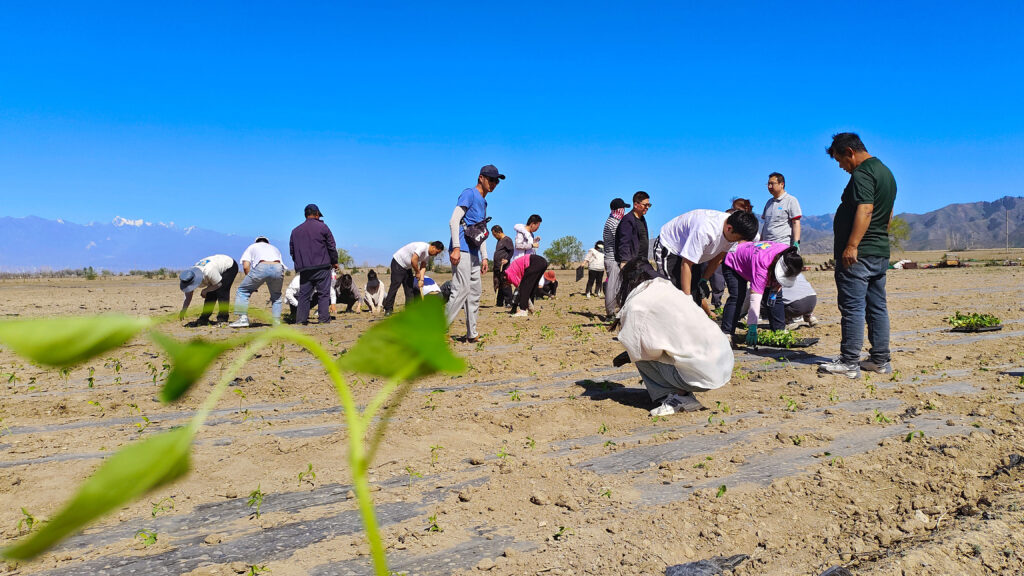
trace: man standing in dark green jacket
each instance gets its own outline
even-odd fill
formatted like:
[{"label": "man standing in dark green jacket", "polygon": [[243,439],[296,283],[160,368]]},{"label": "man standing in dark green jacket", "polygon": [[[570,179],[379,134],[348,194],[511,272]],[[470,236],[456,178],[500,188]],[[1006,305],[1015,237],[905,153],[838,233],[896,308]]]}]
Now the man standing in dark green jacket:
[{"label": "man standing in dark green jacket", "polygon": [[[869,154],[858,135],[853,133],[835,134],[827,152],[851,177],[842,195],[841,203],[834,217],[834,235],[835,275],[838,305],[842,316],[841,324],[842,338],[839,359],[819,366],[819,372],[844,375],[852,379],[859,378],[861,369],[886,374],[893,372],[890,354],[890,327],[887,309],[886,278],[890,254],[888,227],[892,214],[897,188],[892,172],[878,159]],[[860,362],[866,320],[871,347],[868,360]]]}]

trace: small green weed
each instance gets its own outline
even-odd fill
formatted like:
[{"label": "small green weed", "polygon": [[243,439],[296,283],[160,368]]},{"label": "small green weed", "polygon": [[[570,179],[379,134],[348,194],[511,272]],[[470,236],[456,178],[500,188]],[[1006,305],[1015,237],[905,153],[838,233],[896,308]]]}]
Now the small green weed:
[{"label": "small green weed", "polygon": [[248,507],[254,509],[254,511],[250,518],[259,518],[261,514],[261,507],[265,497],[265,493],[262,492],[260,484],[256,489],[249,494],[247,503]]},{"label": "small green weed", "polygon": [[426,531],[431,532],[442,532],[445,530],[441,527],[440,527],[437,521],[437,513],[436,513],[428,517],[428,525]]},{"label": "small green weed", "polygon": [[308,463],[306,471],[300,471],[297,477],[299,486],[301,486],[304,482],[310,484],[311,486],[315,486],[316,474],[313,467],[312,463]]},{"label": "small green weed", "polygon": [[135,538],[141,542],[144,547],[149,547],[157,542],[157,533],[149,530],[142,529],[135,533]]}]

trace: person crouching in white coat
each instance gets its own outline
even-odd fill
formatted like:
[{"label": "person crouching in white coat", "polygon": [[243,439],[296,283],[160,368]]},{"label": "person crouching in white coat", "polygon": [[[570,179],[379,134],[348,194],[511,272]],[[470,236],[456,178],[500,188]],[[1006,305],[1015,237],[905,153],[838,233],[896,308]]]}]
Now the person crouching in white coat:
[{"label": "person crouching in white coat", "polygon": [[367,281],[364,287],[362,298],[362,303],[365,303],[371,313],[377,314],[383,311],[383,304],[386,294],[379,280],[375,271],[371,269],[367,274]]},{"label": "person crouching in white coat", "polygon": [[629,359],[635,363],[652,400],[660,405],[651,410],[651,416],[664,416],[685,411],[695,411],[705,408],[693,394],[720,388],[730,380],[734,364],[734,357],[729,340],[695,302],[666,279],[652,276],[649,265],[645,269],[640,261],[631,261],[622,270],[618,298],[621,308],[619,315],[621,326],[618,338],[625,348]]}]

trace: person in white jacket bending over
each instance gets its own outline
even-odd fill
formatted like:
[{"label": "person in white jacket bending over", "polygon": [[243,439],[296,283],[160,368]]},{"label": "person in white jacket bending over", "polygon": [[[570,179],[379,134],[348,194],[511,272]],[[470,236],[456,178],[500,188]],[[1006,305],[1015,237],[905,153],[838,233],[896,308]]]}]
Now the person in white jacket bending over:
[{"label": "person in white jacket bending over", "polygon": [[[652,400],[660,405],[651,410],[651,416],[665,416],[679,412],[699,410],[705,408],[693,394],[719,388],[730,380],[734,364],[734,357],[729,340],[718,327],[690,297],[679,290],[669,281],[661,277],[653,278],[639,266],[639,259],[626,264],[623,269],[618,297],[621,307],[619,314],[621,326],[618,338],[625,348],[629,360],[635,363]],[[621,354],[614,363],[621,366],[626,361]]]}]

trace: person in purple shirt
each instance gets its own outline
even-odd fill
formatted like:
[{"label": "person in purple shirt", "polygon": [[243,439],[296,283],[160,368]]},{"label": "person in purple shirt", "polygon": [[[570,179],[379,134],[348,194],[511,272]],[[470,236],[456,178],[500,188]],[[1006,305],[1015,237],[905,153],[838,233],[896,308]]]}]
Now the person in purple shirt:
[{"label": "person in purple shirt", "polygon": [[307,324],[314,290],[319,294],[318,307],[319,324],[330,323],[331,268],[338,270],[338,255],[334,237],[327,225],[320,220],[322,214],[316,204],[308,204],[304,211],[306,220],[291,232],[290,243],[290,253],[300,280],[300,284],[295,322],[299,324]]},{"label": "person in purple shirt", "polygon": [[[734,252],[727,253],[725,263],[737,274],[750,283],[749,288],[749,302],[746,343],[750,345],[757,345],[757,331],[762,299],[767,295],[770,326],[773,331],[785,329],[784,304],[779,295],[782,288],[792,287],[803,268],[803,260],[796,248],[786,243],[761,242],[740,243]],[[731,325],[735,326],[740,307],[736,305]]]}]

